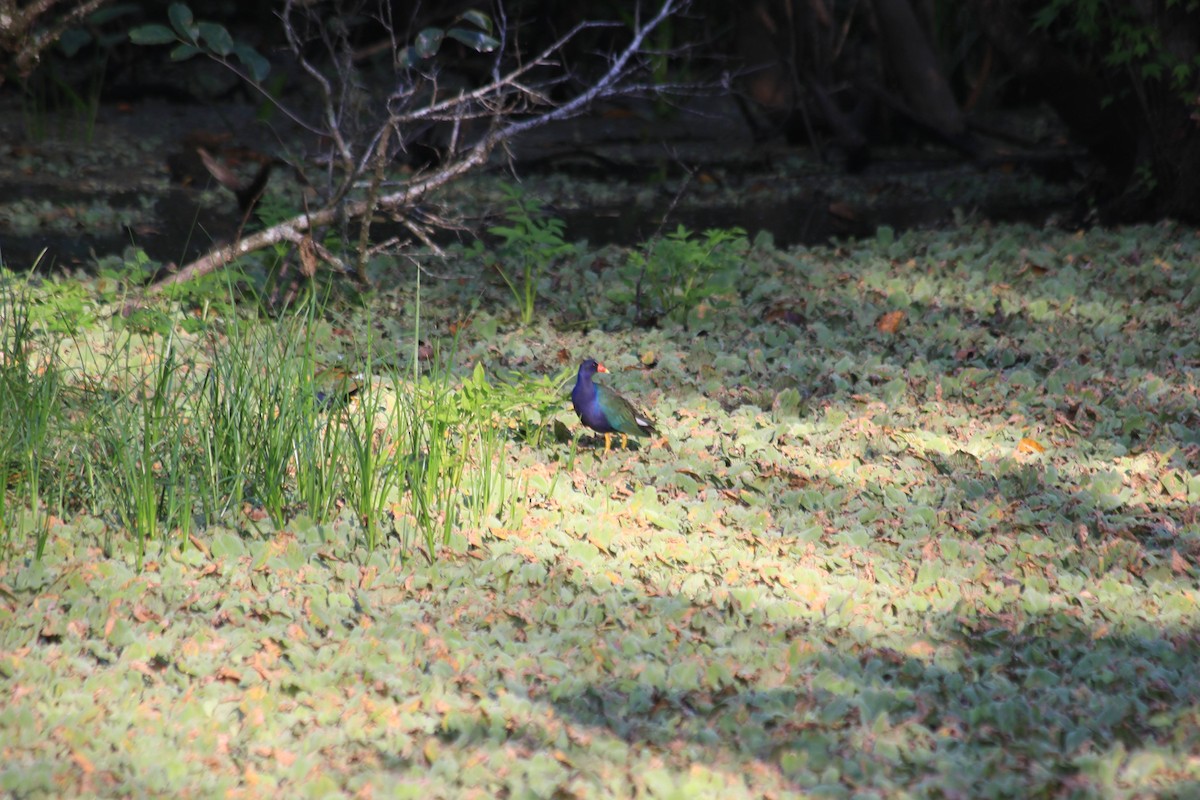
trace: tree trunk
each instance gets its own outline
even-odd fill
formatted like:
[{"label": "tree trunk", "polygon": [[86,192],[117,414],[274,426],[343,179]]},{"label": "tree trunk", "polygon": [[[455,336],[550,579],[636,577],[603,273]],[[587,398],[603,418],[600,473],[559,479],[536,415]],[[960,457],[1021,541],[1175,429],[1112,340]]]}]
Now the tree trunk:
[{"label": "tree trunk", "polygon": [[935,130],[948,140],[960,140],[966,132],[965,119],[942,73],[930,41],[909,0],[873,0],[872,5],[879,28],[890,72],[901,92],[909,109],[922,123]]}]

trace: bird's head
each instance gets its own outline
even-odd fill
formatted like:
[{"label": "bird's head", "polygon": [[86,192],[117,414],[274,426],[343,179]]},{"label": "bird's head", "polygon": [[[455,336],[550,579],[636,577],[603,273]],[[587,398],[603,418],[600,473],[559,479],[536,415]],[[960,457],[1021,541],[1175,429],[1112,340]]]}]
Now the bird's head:
[{"label": "bird's head", "polygon": [[591,358],[588,358],[581,363],[579,370],[580,374],[589,376],[598,373],[606,373],[610,371],[602,364]]}]

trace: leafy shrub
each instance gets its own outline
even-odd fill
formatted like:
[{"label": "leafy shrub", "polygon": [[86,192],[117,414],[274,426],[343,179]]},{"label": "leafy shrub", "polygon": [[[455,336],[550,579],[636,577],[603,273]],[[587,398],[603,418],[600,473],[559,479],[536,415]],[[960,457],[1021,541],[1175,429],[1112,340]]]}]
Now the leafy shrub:
[{"label": "leafy shrub", "polygon": [[[1057,40],[1071,48],[1087,52],[1100,52],[1106,67],[1129,72],[1147,82],[1164,82],[1187,103],[1193,102],[1197,76],[1200,72],[1200,58],[1184,59],[1164,43],[1162,26],[1149,23],[1131,4],[1111,3],[1104,0],[1049,0],[1034,14],[1035,27],[1051,32]],[[1184,14],[1197,14],[1197,4],[1188,2],[1180,11]]]},{"label": "leafy shrub", "polygon": [[[494,266],[507,285],[519,309],[521,324],[526,325],[532,322],[539,285],[548,270],[556,261],[576,253],[578,248],[562,239],[566,224],[560,219],[548,216],[537,199],[525,195],[520,188],[510,186],[503,189],[509,199],[505,211],[509,224],[489,228],[489,232],[504,240],[496,254],[498,259]],[[506,270],[501,264],[513,265]]]},{"label": "leafy shrub", "polygon": [[673,233],[651,240],[640,250],[631,252],[621,274],[628,293],[622,292],[619,299],[633,300],[639,322],[652,321],[665,316],[687,328],[690,315],[703,302],[720,305],[720,296],[734,290],[748,245],[745,230],[738,228],[706,230],[699,238],[681,224]]}]

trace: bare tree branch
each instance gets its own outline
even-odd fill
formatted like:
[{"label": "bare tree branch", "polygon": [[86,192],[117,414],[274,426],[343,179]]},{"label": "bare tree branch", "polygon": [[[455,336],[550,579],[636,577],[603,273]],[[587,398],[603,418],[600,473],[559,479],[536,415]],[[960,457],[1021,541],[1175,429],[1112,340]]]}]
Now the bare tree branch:
[{"label": "bare tree branch", "polygon": [[[494,149],[529,131],[582,114],[597,99],[654,89],[652,84],[625,84],[638,55],[645,53],[647,37],[666,20],[680,11],[689,0],[663,0],[655,13],[643,22],[636,22],[629,41],[610,61],[602,75],[568,101],[522,119],[515,116],[552,105],[540,87],[523,82],[535,67],[552,65],[555,55],[583,31],[614,24],[590,21],[578,24],[531,60],[502,73],[499,53],[494,62],[490,81],[484,86],[440,100],[435,90],[426,106],[404,108],[417,97],[414,86],[397,86],[387,100],[388,114],[358,158],[344,132],[351,64],[338,61],[337,45],[325,40],[341,71],[338,89],[302,54],[303,42],[289,19],[296,3],[289,0],[282,15],[288,40],[303,69],[318,83],[329,136],[344,173],[325,205],[218,248],[147,288],[144,296],[152,296],[174,286],[217,270],[238,258],[283,241],[295,242],[315,229],[345,220],[366,219],[379,208],[397,214],[433,191],[486,164]],[[449,120],[455,127],[449,161],[431,174],[413,176],[397,191],[380,194],[381,180],[372,180],[363,199],[347,199],[351,188],[368,169],[381,163],[377,160],[388,148],[387,131],[402,131],[406,125]],[[461,152],[456,149],[463,121],[490,118],[491,128]],[[432,241],[419,226],[408,225],[415,238],[428,244]],[[500,42],[508,42],[505,18],[501,7]],[[364,253],[368,243],[358,242]]]},{"label": "bare tree branch", "polygon": [[[59,39],[64,32],[104,5],[109,0],[76,0],[56,18],[48,23],[42,18],[58,4],[58,0],[40,0],[22,5],[13,0],[0,0],[0,53],[10,53],[19,73],[23,77],[28,76],[38,64],[42,52]],[[4,70],[0,68],[0,85],[4,84]]]}]

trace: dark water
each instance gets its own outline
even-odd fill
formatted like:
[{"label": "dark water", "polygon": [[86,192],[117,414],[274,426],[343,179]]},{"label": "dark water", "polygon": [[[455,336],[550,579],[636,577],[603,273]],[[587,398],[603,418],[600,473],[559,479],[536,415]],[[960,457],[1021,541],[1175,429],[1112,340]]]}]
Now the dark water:
[{"label": "dark water", "polygon": [[[956,209],[952,202],[927,200],[874,202],[862,209],[821,196],[773,198],[763,193],[749,201],[727,206],[673,206],[667,201],[652,207],[633,204],[550,210],[566,222],[566,239],[597,244],[637,245],[658,234],[670,233],[680,224],[693,231],[735,227],[744,228],[752,239],[762,231],[770,233],[777,247],[827,244],[832,239],[872,236],[879,225],[888,225],[897,231],[954,226]],[[27,235],[0,234],[0,257],[10,269],[25,270],[46,250],[38,266],[42,269],[89,269],[99,257],[122,253],[131,246],[141,247],[156,262],[184,264],[204,254],[215,242],[231,240],[237,234],[240,217],[228,211],[198,211],[192,191],[173,185],[154,207],[155,222],[140,229],[81,230],[70,232],[40,231]],[[1039,224],[1070,205],[1072,195],[1065,191],[1060,196],[1031,203],[995,200],[966,209],[974,218],[998,221],[1022,221]],[[380,223],[372,228],[376,238],[405,234],[400,225]],[[136,199],[121,193],[108,196],[108,203],[119,207],[135,205]],[[77,197],[45,198],[63,202],[80,201]],[[482,222],[478,229],[485,230],[493,222]]]}]

